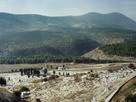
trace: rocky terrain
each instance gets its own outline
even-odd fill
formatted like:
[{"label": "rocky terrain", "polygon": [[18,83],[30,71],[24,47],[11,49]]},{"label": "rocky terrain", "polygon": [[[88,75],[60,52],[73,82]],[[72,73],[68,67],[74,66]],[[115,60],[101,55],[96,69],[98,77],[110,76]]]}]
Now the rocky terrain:
[{"label": "rocky terrain", "polygon": [[[32,102],[36,102],[36,99],[40,99],[43,102],[47,101],[50,102],[103,102],[103,100],[106,100],[109,95],[120,86],[124,84],[124,82],[125,82],[135,76],[135,72],[134,71],[127,68],[127,67],[129,63],[123,63],[103,64],[68,64],[67,62],[67,67],[68,65],[70,69],[64,70],[50,69],[48,71],[48,75],[52,75],[54,70],[57,72],[55,74],[60,76],[61,77],[52,80],[44,81],[46,82],[40,81],[46,77],[42,77],[44,76],[36,77],[36,76],[28,78],[27,74],[22,76],[21,77],[20,72],[12,73],[1,73],[0,75],[1,77],[5,77],[7,81],[7,86],[3,88],[5,88],[11,91],[15,91],[19,89],[23,86],[28,87],[30,90],[29,101]],[[52,63],[48,63],[48,65],[59,66],[63,65],[62,64]],[[41,66],[45,67],[47,65],[45,64],[37,64],[33,66]],[[22,65],[22,69],[25,66],[25,68],[32,65]],[[20,65],[14,65],[14,68],[20,67]],[[2,65],[11,69],[13,66],[10,67],[6,65]],[[66,73],[70,73],[70,75],[66,77]],[[61,73],[61,75],[58,74]],[[10,76],[10,81],[9,79]]]}]

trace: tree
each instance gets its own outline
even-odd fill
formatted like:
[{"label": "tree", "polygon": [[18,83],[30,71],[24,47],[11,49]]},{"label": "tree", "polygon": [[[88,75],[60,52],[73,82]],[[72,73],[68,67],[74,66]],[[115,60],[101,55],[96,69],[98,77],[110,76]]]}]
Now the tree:
[{"label": "tree", "polygon": [[47,74],[47,69],[44,69],[44,74]]},{"label": "tree", "polygon": [[132,94],[128,95],[125,99],[125,102],[136,102],[136,95],[133,95]]},{"label": "tree", "polygon": [[36,99],[36,102],[41,102],[41,100],[40,99]]},{"label": "tree", "polygon": [[56,73],[54,69],[53,72],[54,75]]},{"label": "tree", "polygon": [[129,68],[133,68],[134,66],[134,64],[129,64],[128,66]]},{"label": "tree", "polygon": [[15,96],[20,98],[21,96],[21,92],[19,91],[14,91],[13,93]]},{"label": "tree", "polygon": [[29,71],[27,72],[28,78],[30,78],[30,72]]},{"label": "tree", "polygon": [[6,86],[7,82],[6,84],[6,79],[1,77],[0,80],[0,85],[2,86]]},{"label": "tree", "polygon": [[40,71],[38,70],[36,72],[38,78],[40,75]]},{"label": "tree", "polygon": [[24,85],[20,90],[20,92],[27,91],[29,91],[29,88],[25,87]]},{"label": "tree", "polygon": [[20,69],[21,75],[22,77],[23,75],[23,69]]},{"label": "tree", "polygon": [[50,68],[53,69],[53,67],[54,66],[50,65]]}]

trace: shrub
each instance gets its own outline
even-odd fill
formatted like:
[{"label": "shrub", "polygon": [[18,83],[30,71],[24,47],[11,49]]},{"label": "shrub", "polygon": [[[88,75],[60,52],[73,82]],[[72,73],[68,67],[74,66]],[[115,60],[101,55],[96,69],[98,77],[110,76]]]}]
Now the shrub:
[{"label": "shrub", "polygon": [[51,80],[56,79],[56,75],[51,75],[49,78],[49,80]]},{"label": "shrub", "polygon": [[7,82],[6,84],[6,79],[1,77],[0,80],[0,85],[2,86],[6,86]]},{"label": "shrub", "polygon": [[108,72],[113,73],[114,71],[114,70],[110,68],[109,70],[108,68]]},{"label": "shrub", "polygon": [[20,92],[26,91],[30,91],[29,88],[28,88],[24,86],[20,89]]},{"label": "shrub", "polygon": [[21,92],[19,91],[14,91],[13,93],[15,96],[20,98],[21,96]]},{"label": "shrub", "polygon": [[47,74],[47,69],[44,69],[44,74]]},{"label": "shrub", "polygon": [[134,67],[134,64],[129,64],[128,67],[130,68]]},{"label": "shrub", "polygon": [[129,95],[125,98],[125,102],[136,102],[136,94],[134,95],[131,94]]},{"label": "shrub", "polygon": [[46,82],[47,81],[49,80],[46,78],[45,77],[42,81]]}]

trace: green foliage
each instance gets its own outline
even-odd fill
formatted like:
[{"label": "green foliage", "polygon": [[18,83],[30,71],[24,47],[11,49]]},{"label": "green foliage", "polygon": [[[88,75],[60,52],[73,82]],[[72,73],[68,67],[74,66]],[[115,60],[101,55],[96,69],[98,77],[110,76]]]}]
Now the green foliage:
[{"label": "green foliage", "polygon": [[[0,54],[3,54],[8,53],[5,55],[16,56],[24,56],[40,54],[44,54],[63,55],[69,55],[78,56],[82,55],[87,52],[99,46],[100,44],[93,40],[89,37],[86,36],[81,29],[77,29],[77,30],[70,28],[69,29],[70,31],[65,30],[63,29],[60,31],[35,31],[21,32],[13,34],[6,36],[0,37]],[[7,47],[8,45],[8,49]],[[80,31],[82,32],[79,32]]]},{"label": "green foliage", "polygon": [[66,28],[59,28],[55,30],[53,29],[50,30],[52,31],[39,31],[41,30],[34,31],[30,31],[14,33],[9,35],[0,37],[0,56],[5,56],[3,55],[12,56],[19,56],[17,57],[24,56],[40,54],[47,54],[71,56],[80,56],[94,49],[102,44],[107,44],[116,43],[116,41],[120,42],[131,41],[135,41],[136,37],[136,31],[132,30],[117,29],[109,28],[76,28],[68,27]]},{"label": "green foliage", "polygon": [[126,43],[114,44],[109,45],[105,45],[99,48],[103,51],[104,51],[104,53],[111,55],[127,56],[130,57],[131,56],[132,57],[136,57],[136,42],[130,42]]},{"label": "green foliage", "polygon": [[41,80],[44,82],[49,81],[47,80],[49,79],[45,78]]},{"label": "green foliage", "polygon": [[54,62],[58,63],[63,62],[68,62],[83,63],[89,63],[94,62],[96,61],[88,58],[80,57],[76,57],[72,56],[74,57],[70,56],[61,56],[49,55],[43,54],[41,55],[36,55],[24,57],[4,57],[0,59],[0,63],[3,64],[14,64],[27,63],[32,64],[39,63]]},{"label": "green foliage", "polygon": [[134,94],[134,93],[136,89],[136,83],[133,83],[133,84],[129,86],[129,87],[125,89],[124,94],[125,92],[125,98],[123,102],[136,102],[136,94]]},{"label": "green foliage", "polygon": [[124,102],[136,102],[136,94],[134,95],[131,94],[126,97]]},{"label": "green foliage", "polygon": [[15,96],[20,98],[21,96],[21,92],[25,91],[29,91],[29,88],[28,88],[24,86],[22,87],[21,88],[21,89],[17,91],[14,91],[13,93]]},{"label": "green foliage", "polygon": [[7,82],[6,84],[6,79],[2,77],[0,77],[0,85],[2,86],[6,86]]},{"label": "green foliage", "polygon": [[97,13],[90,13],[80,16],[54,17],[50,17],[38,15],[15,15],[4,13],[0,13],[0,57],[3,56],[17,56],[17,57],[40,54],[47,54],[71,56],[80,56],[94,49],[100,45],[103,44],[109,44],[113,43],[131,41],[135,41],[136,37],[136,31],[134,30],[124,30],[124,28],[136,29],[136,22],[121,14],[117,13],[112,13],[105,15]]},{"label": "green foliage", "polygon": [[96,60],[88,58],[81,57],[75,56],[65,56],[49,55],[43,54],[41,55],[36,55],[24,57],[2,57],[0,60],[0,64],[19,64],[26,63],[30,64],[43,63],[52,62],[57,63],[66,62],[70,63],[68,62],[81,63],[113,63],[118,62],[122,62],[124,61],[109,60]]},{"label": "green foliage", "polygon": [[47,72],[47,69],[44,69],[44,74],[47,74],[48,70]]},{"label": "green foliage", "polygon": [[20,98],[21,96],[21,92],[19,91],[14,91],[13,93],[15,96]]},{"label": "green foliage", "polygon": [[30,89],[24,86],[22,88],[21,86],[20,92],[26,91],[30,91],[28,90]]},{"label": "green foliage", "polygon": [[128,67],[130,68],[134,67],[134,64],[129,64]]}]

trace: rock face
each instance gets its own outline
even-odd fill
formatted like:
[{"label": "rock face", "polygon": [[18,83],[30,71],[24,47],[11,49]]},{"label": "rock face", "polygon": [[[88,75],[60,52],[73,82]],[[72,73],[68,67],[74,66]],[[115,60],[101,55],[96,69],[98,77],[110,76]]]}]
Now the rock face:
[{"label": "rock face", "polygon": [[0,102],[20,102],[20,100],[18,98],[8,91],[6,89],[0,88]]},{"label": "rock face", "polygon": [[98,48],[96,48],[96,49],[87,53],[82,56],[85,57],[98,60],[112,60],[125,61],[131,61],[136,60],[136,58],[130,57],[125,57],[114,55],[108,55],[103,52],[103,51]]}]

